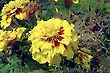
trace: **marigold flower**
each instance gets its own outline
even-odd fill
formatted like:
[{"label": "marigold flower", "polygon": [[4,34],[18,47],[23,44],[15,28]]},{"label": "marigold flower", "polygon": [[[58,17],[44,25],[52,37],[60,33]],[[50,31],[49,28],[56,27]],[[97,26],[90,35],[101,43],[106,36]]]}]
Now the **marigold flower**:
[{"label": "marigold flower", "polygon": [[90,64],[87,62],[90,62],[91,58],[94,58],[92,56],[87,53],[91,53],[89,52],[91,51],[86,48],[81,48],[81,50],[78,50],[76,56],[75,60],[74,58],[75,62],[75,63],[79,64],[83,67],[81,68],[88,69],[90,68]]},{"label": "marigold flower", "polygon": [[1,51],[6,48],[9,44],[13,43],[15,43],[11,41],[19,41],[23,32],[24,32],[25,28],[22,27],[22,28],[13,29],[13,31],[6,31],[0,30],[0,51]]},{"label": "marigold flower", "polygon": [[28,19],[30,15],[31,15],[41,8],[42,5],[36,1],[32,1],[26,6],[25,6],[23,10],[26,14],[26,19]]},{"label": "marigold flower", "polygon": [[77,35],[74,30],[74,25],[70,24],[65,20],[62,20],[58,18],[54,18],[50,19],[48,21],[44,21],[42,20],[37,22],[37,27],[36,25],[30,33],[31,34],[29,38],[27,39],[31,40],[32,44],[31,49],[30,47],[30,51],[32,54],[32,58],[40,63],[44,63],[48,62],[50,64],[48,65],[56,64],[58,65],[60,63],[61,59],[60,55],[67,57],[68,61],[69,60],[73,57],[74,53],[74,48],[77,48],[77,37],[78,39]]},{"label": "marigold flower", "polygon": [[1,26],[1,27],[5,28],[9,26],[11,23],[13,15],[14,16],[19,19],[21,19],[19,20],[25,19],[26,15],[24,11],[23,13],[23,10],[22,10],[26,4],[27,4],[28,0],[14,0],[16,1],[11,1],[7,4],[3,6],[5,7],[3,7],[1,15],[2,15]]}]

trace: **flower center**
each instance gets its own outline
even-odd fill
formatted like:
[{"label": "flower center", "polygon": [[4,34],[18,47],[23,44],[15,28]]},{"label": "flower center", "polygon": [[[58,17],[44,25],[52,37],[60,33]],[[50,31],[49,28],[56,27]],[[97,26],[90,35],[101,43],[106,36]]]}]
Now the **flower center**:
[{"label": "flower center", "polygon": [[63,38],[64,40],[64,37],[60,36],[64,34],[64,30],[62,26],[59,30],[59,32],[55,35],[50,37],[44,36],[43,37],[42,39],[41,37],[42,40],[53,43],[54,45],[54,47],[56,47],[60,46],[60,40],[61,42]]}]

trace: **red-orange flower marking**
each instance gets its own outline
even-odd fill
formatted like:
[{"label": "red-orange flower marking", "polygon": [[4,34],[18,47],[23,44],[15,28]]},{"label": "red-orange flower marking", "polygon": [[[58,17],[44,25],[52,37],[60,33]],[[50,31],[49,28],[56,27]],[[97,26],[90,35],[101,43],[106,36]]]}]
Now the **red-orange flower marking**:
[{"label": "red-orange flower marking", "polygon": [[41,38],[44,40],[50,42],[54,44],[54,47],[56,47],[60,46],[60,40],[61,42],[64,37],[60,36],[64,34],[64,28],[62,26],[59,30],[58,34],[57,34],[54,36],[51,37],[43,36],[48,38]]}]

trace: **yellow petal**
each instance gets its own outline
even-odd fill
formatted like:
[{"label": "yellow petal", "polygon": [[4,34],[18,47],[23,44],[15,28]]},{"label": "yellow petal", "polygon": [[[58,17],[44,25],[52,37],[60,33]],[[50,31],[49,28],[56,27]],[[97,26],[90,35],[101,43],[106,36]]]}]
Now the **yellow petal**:
[{"label": "yellow petal", "polygon": [[66,50],[65,50],[63,55],[67,57],[66,59],[69,60],[73,58],[74,54],[74,53],[71,47],[69,46],[67,46]]},{"label": "yellow petal", "polygon": [[0,44],[0,51],[1,51],[6,48],[8,42],[6,41],[1,41]]},{"label": "yellow petal", "polygon": [[54,55],[53,59],[51,60],[50,65],[56,64],[54,65],[59,65],[61,61],[61,58],[59,54],[55,54],[57,55]]}]

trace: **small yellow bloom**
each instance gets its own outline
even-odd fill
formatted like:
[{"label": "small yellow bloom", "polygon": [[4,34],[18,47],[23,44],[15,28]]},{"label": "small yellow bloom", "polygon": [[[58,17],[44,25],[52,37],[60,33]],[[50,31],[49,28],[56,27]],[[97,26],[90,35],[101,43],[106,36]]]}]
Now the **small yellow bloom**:
[{"label": "small yellow bloom", "polygon": [[1,26],[1,27],[5,28],[9,26],[11,23],[13,15],[14,16],[19,19],[21,20],[26,18],[26,16],[25,12],[22,11],[24,10],[22,10],[27,3],[27,0],[14,0],[16,1],[11,1],[7,4],[3,6],[5,7],[3,7],[1,15],[2,15]]},{"label": "small yellow bloom", "polygon": [[78,4],[79,2],[79,0],[71,0],[74,2],[72,3]]},{"label": "small yellow bloom", "polygon": [[23,32],[24,32],[25,28],[16,28],[18,29],[13,29],[13,31],[6,31],[0,30],[0,51],[1,51],[6,48],[8,44],[15,43],[11,41],[19,41]]},{"label": "small yellow bloom", "polygon": [[[79,0],[72,0],[73,3],[78,4],[79,2]],[[71,2],[71,0],[66,0],[67,2]],[[60,0],[55,0],[53,1],[58,2]]]},{"label": "small yellow bloom", "polygon": [[[90,64],[88,62],[90,62],[91,58],[93,58],[91,55],[87,54],[90,53],[90,50],[87,49],[87,48],[81,48],[82,49],[77,51],[76,58],[75,58],[75,63],[80,64],[82,66],[82,68],[84,68],[84,69],[89,69],[90,68]],[[81,51],[82,50],[82,51]]]},{"label": "small yellow bloom", "polygon": [[56,3],[58,0],[55,0]]},{"label": "small yellow bloom", "polygon": [[[37,26],[34,27],[32,31],[30,31],[30,35],[31,34],[29,38],[28,38],[32,43],[32,47],[31,45],[30,51],[32,54],[33,59],[39,62],[40,63],[44,63],[48,62],[50,66],[52,64],[56,64],[58,65],[60,63],[61,59],[60,55],[67,57],[68,61],[69,60],[73,57],[74,53],[74,49],[77,48],[77,47],[71,46],[75,44],[77,46],[76,41],[77,43],[77,39],[78,39],[73,27],[75,26],[73,24],[69,24],[66,20],[62,20],[58,18],[53,18],[51,19],[47,20],[49,21],[44,21],[42,20],[37,22]],[[57,58],[59,59],[56,59]]]}]

